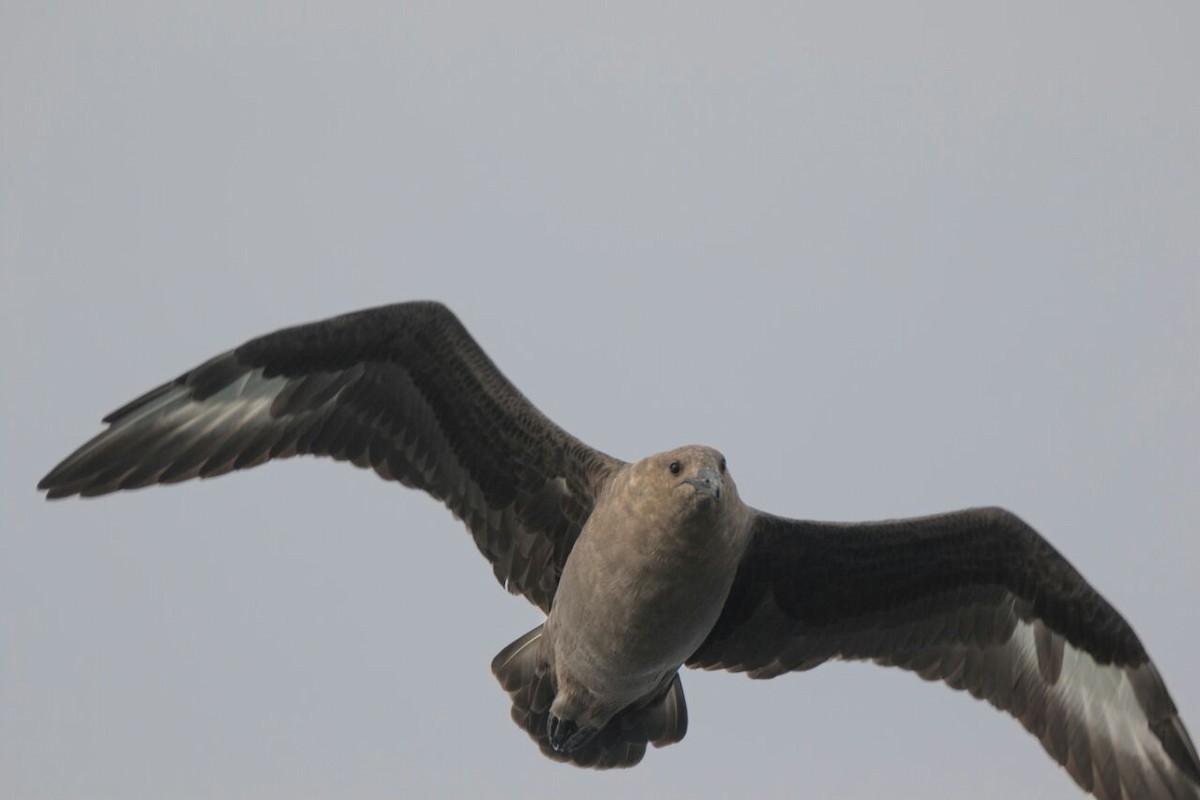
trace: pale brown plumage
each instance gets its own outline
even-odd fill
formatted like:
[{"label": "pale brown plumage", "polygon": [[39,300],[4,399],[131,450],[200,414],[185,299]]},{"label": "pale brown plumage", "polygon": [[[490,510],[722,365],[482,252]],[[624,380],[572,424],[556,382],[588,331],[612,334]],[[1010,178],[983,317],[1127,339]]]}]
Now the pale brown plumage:
[{"label": "pale brown plumage", "polygon": [[451,313],[437,303],[409,303],[364,311],[260,337],[186,372],[104,418],[109,427],[62,462],[38,484],[51,498],[108,492],[219,474],[298,454],[329,455],[434,495],[464,521],[501,583],[547,612],[548,620],[497,655],[492,668],[513,699],[513,716],[552,758],[589,766],[628,766],[642,759],[647,743],[665,745],[683,738],[688,718],[677,671],[681,665],[748,672],[754,678],[807,669],[834,658],[875,660],[966,690],[1018,718],[1082,787],[1100,798],[1200,798],[1200,760],[1151,660],[1128,624],[1040,535],[1003,509],[976,509],[927,518],[847,525],[782,519],[742,505],[719,452],[692,446],[627,464],[578,442],[537,411],[501,374]]}]

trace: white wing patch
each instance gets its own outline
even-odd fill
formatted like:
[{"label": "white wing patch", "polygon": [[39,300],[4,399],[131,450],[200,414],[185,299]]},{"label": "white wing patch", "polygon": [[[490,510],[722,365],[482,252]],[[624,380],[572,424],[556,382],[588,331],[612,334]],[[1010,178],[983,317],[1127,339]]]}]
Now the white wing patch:
[{"label": "white wing patch", "polygon": [[[1163,701],[1152,695],[1163,686],[1152,663],[1132,668],[1098,664],[1089,653],[1071,646],[1037,620],[1031,623],[1020,621],[1007,648],[1017,660],[1017,679],[1026,684],[1031,706],[1041,697],[1045,715],[1016,715],[1040,739],[1048,753],[1065,766],[1078,782],[1099,796],[1135,800],[1146,798],[1200,798],[1200,793],[1176,765],[1153,730],[1143,702],[1153,707]],[[1055,646],[1061,647],[1061,667],[1053,684],[1046,681],[1047,666],[1044,654],[1039,657],[1038,637],[1053,637]],[[1105,794],[1106,787],[1120,785],[1121,795]]]},{"label": "white wing patch", "polygon": [[[159,480],[176,481],[201,475],[217,475],[232,469],[238,454],[235,447],[226,451],[225,445],[250,440],[268,428],[283,423],[270,415],[271,405],[288,384],[288,379],[281,376],[263,378],[263,369],[255,369],[201,401],[193,400],[189,386],[173,386],[111,424],[109,428],[76,451],[55,471],[68,491],[87,485],[80,493],[86,495],[102,494],[117,489],[150,484]],[[91,458],[102,449],[107,454],[117,454],[127,449],[139,451],[137,459]],[[103,473],[104,465],[123,464],[125,469]]]},{"label": "white wing patch", "polygon": [[[1065,767],[1082,788],[1105,800],[1198,800],[1200,789],[1176,764],[1153,729],[1148,709],[1171,725],[1180,724],[1159,677],[1151,662],[1134,668],[1099,664],[1085,651],[1074,647],[1039,621],[1018,620],[1008,641],[983,647],[967,644],[943,644],[931,663],[914,652],[911,660],[922,665],[916,672],[927,680],[942,680],[955,689],[965,690],[1016,717],[1040,741],[1049,755]],[[904,666],[909,659],[895,656],[880,662]]]}]

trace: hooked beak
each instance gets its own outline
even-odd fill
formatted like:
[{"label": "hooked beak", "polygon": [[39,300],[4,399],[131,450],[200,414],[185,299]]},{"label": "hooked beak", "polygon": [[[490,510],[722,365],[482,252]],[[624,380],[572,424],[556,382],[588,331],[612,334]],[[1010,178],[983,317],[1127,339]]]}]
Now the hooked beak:
[{"label": "hooked beak", "polygon": [[687,479],[683,482],[693,486],[697,494],[705,495],[714,499],[720,499],[723,486],[723,481],[720,475],[711,468],[705,466],[696,477]]}]

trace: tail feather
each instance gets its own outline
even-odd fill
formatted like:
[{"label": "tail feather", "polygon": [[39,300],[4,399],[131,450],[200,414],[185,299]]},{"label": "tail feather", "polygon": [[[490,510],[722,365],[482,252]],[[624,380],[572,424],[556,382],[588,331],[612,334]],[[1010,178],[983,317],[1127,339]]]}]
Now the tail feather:
[{"label": "tail feather", "polygon": [[586,746],[568,753],[555,752],[550,745],[547,725],[550,707],[556,694],[554,675],[544,650],[543,629],[540,625],[505,647],[492,661],[492,671],[512,700],[512,719],[536,741],[544,754],[552,759],[598,769],[630,767],[642,761],[648,743],[660,747],[678,742],[684,737],[687,727],[686,703],[678,674],[674,675],[666,688],[649,702],[624,709]]},{"label": "tail feather", "polygon": [[688,714],[680,677],[676,672],[666,691],[660,698],[646,707],[641,713],[647,739],[656,747],[663,747],[681,741],[686,733],[688,722]]}]

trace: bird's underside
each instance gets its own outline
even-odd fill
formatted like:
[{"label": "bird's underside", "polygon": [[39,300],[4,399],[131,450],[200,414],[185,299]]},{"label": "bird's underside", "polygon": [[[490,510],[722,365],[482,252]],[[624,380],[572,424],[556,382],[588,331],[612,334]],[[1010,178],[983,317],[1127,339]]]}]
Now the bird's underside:
[{"label": "bird's underside", "polygon": [[1018,518],[1000,509],[974,509],[925,518],[849,524],[789,520],[742,506],[717,451],[693,446],[628,464],[586,446],[546,418],[511,385],[445,306],[405,302],[271,333],[223,353],[111,413],[105,430],[65,459],[38,484],[50,498],[93,495],[220,474],[303,453],[344,460],[433,495],[463,521],[502,585],[548,613],[547,624],[521,637],[497,656],[492,669],[513,700],[513,716],[551,757],[585,766],[628,766],[639,762],[647,744],[665,745],[682,739],[688,719],[677,669],[682,665],[771,677],[838,659],[870,660],[945,682],[1014,716],[1087,792],[1115,800],[1200,799],[1200,760],[1158,672],[1131,627],[1048,542]]}]

